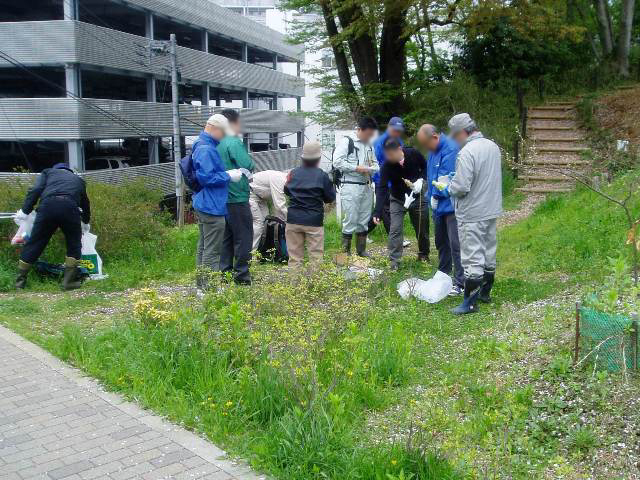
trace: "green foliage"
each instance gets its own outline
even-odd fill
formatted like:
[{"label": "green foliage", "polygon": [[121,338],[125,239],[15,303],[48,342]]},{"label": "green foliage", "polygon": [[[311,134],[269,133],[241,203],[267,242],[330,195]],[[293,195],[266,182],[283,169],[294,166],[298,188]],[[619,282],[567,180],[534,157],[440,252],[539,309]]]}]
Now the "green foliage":
[{"label": "green foliage", "polygon": [[[88,188],[92,211],[91,230],[98,236],[97,249],[102,258],[107,270],[114,265],[128,265],[130,276],[104,282],[106,286],[116,283],[122,285],[125,281],[131,284],[141,277],[149,278],[158,271],[153,268],[158,258],[157,252],[165,248],[177,254],[164,260],[166,269],[168,259],[184,259],[176,251],[185,252],[184,246],[179,240],[184,234],[171,235],[168,216],[160,211],[159,204],[162,197],[161,193],[150,189],[138,181],[128,184],[119,186],[96,183],[89,183]],[[0,246],[0,292],[12,288],[13,281],[8,283],[6,276],[13,276],[20,249],[12,246],[4,240]],[[21,207],[27,188],[16,184],[2,184],[3,195],[0,199],[0,211],[14,212]],[[65,253],[64,237],[59,231],[53,238],[41,259],[55,263],[62,263]],[[13,221],[0,221],[0,238],[10,239],[17,229]],[[193,255],[192,246],[189,246],[189,256]]]},{"label": "green foliage", "polygon": [[597,290],[587,295],[583,301],[584,305],[599,311],[612,314],[620,314],[629,316],[640,311],[640,286],[636,285],[630,273],[631,271],[630,265],[624,256],[616,258],[609,258],[609,268],[610,274],[606,276],[602,284],[598,286]]}]

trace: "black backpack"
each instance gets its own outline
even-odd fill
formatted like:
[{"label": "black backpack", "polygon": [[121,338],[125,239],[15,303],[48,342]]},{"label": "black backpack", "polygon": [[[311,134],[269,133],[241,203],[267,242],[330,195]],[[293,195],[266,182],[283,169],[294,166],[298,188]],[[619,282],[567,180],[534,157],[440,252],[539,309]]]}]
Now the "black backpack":
[{"label": "black backpack", "polygon": [[[336,189],[340,188],[342,182],[341,177],[342,179],[342,172],[334,167],[334,160],[335,146],[332,152],[332,161],[330,177]],[[355,145],[353,140],[350,136],[345,136],[348,140],[348,149],[347,154],[348,156],[355,152]]]},{"label": "black backpack", "polygon": [[282,220],[274,216],[266,216],[264,223],[264,227],[257,250],[261,257],[261,262],[287,263],[289,258],[287,248],[285,235],[286,223]]}]

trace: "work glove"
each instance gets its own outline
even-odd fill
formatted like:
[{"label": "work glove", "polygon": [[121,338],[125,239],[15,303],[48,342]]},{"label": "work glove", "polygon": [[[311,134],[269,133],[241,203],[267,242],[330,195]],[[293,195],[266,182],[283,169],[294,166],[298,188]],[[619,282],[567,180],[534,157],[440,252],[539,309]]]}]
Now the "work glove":
[{"label": "work glove", "polygon": [[430,203],[432,211],[436,211],[438,207],[439,202],[437,198],[435,196],[431,196],[431,198]]},{"label": "work glove", "polygon": [[442,182],[433,181],[432,184],[439,192],[440,196],[446,198],[450,197],[449,187],[450,186]]},{"label": "work glove", "polygon": [[27,220],[28,216],[28,215],[23,212],[21,208],[20,210],[17,211],[15,215],[15,220],[18,221],[22,222]]},{"label": "work glove", "polygon": [[82,222],[81,227],[82,225],[82,233],[89,233],[90,231],[90,225],[91,224]]},{"label": "work glove", "polygon": [[227,171],[230,177],[230,181],[234,183],[238,182],[241,180],[242,176],[242,171],[239,169],[233,169]]}]

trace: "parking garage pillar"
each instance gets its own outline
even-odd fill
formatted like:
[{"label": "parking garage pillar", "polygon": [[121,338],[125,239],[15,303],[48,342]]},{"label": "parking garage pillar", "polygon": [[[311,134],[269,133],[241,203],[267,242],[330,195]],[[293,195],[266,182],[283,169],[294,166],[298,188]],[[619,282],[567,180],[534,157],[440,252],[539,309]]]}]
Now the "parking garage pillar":
[{"label": "parking garage pillar", "polygon": [[242,50],[241,57],[243,62],[248,62],[248,45],[247,43],[243,43],[242,46]]},{"label": "parking garage pillar", "polygon": [[152,12],[148,11],[146,12],[145,21],[145,36],[149,39],[154,39],[154,16]]},{"label": "parking garage pillar", "polygon": [[208,107],[210,103],[211,98],[210,95],[210,86],[207,82],[202,85],[202,105]]},{"label": "parking garage pillar", "polygon": [[63,10],[65,20],[78,20],[78,4],[77,0],[66,0],[63,2],[64,6],[64,12]]},{"label": "parking garage pillar", "polygon": [[[160,137],[148,137],[147,141],[148,143],[147,147],[148,151],[148,164],[158,164],[160,156],[159,154],[160,144]],[[157,100],[156,80],[154,76],[149,76],[147,79],[147,101],[154,104]]]},{"label": "parking garage pillar", "polygon": [[[67,64],[65,67],[65,88],[67,92],[67,97],[73,98],[77,98],[81,97],[81,89],[79,65],[75,64]],[[67,142],[66,151],[66,159],[70,166],[72,168],[78,171],[84,171],[84,163],[83,146],[81,140],[72,140]],[[65,3],[65,8],[67,8],[67,3]]]},{"label": "parking garage pillar", "polygon": [[[304,141],[304,125],[301,131],[297,132],[297,146],[300,147],[303,145]],[[301,112],[302,110],[301,99],[302,101],[301,97],[296,97],[297,111],[297,112]]]},{"label": "parking garage pillar", "polygon": [[277,54],[273,54],[273,69],[276,70],[278,69],[278,56]]}]

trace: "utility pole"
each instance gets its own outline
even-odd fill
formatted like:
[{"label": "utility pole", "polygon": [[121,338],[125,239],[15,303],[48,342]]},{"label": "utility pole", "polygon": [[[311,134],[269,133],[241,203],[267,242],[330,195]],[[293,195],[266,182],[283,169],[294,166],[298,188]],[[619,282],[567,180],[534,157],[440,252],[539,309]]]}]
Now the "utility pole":
[{"label": "utility pole", "polygon": [[179,162],[182,156],[180,119],[179,108],[179,86],[178,79],[177,44],[175,34],[171,34],[169,42],[169,51],[171,70],[172,96],[173,137],[173,144],[175,167],[175,187],[176,197],[177,217],[178,227],[184,226],[184,185]]}]

